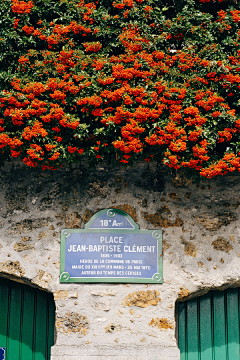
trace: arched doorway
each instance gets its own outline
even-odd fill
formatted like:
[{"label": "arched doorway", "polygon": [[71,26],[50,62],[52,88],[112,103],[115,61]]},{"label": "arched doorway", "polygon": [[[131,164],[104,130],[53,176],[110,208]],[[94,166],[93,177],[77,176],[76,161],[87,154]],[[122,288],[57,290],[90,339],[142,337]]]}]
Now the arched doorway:
[{"label": "arched doorway", "polygon": [[50,360],[50,348],[54,343],[55,306],[52,294],[40,290],[21,283],[9,280],[5,278],[0,278],[0,348],[5,348],[5,360]]},{"label": "arched doorway", "polygon": [[194,299],[178,303],[178,331],[179,345],[181,356],[181,360],[240,360],[239,346],[240,304],[240,288],[230,288],[224,291],[211,291],[207,294]]}]

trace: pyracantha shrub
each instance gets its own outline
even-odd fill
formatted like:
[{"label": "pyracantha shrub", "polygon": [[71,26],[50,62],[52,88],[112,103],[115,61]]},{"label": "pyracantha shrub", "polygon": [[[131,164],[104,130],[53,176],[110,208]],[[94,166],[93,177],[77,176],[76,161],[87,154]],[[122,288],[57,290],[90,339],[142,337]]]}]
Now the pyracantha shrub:
[{"label": "pyracantha shrub", "polygon": [[146,0],[93,0],[34,0],[30,1],[0,0],[0,156],[1,160],[18,157],[28,166],[40,166],[44,169],[55,169],[67,162],[78,161],[85,156],[93,163],[104,160],[113,164],[117,162],[131,164],[137,160],[158,161],[173,169],[185,168],[196,171],[207,178],[240,170],[240,117],[239,113],[240,97],[240,4],[234,0],[178,0],[173,2]]}]

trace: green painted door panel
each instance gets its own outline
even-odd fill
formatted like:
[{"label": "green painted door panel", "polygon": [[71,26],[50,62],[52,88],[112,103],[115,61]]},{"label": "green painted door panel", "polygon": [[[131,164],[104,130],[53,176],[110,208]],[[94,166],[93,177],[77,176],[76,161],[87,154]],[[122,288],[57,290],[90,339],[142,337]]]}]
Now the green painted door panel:
[{"label": "green painted door panel", "polygon": [[8,329],[8,333],[6,351],[6,358],[13,360],[19,360],[20,346],[20,337],[21,333],[20,329],[21,325],[21,310],[22,306],[21,301],[22,297],[21,288],[21,284],[17,283],[13,283],[10,292],[9,316]]},{"label": "green painted door panel", "polygon": [[7,338],[6,336],[7,332],[8,316],[9,315],[8,310],[9,297],[10,295],[9,293],[8,280],[4,279],[1,279],[0,298],[1,313],[0,330],[0,347],[6,347]]},{"label": "green painted door panel", "polygon": [[240,360],[240,350],[239,343],[240,333],[239,329],[240,323],[239,311],[240,307],[240,291],[238,287],[237,289],[228,289],[224,291],[211,291],[206,295],[184,302],[178,304],[178,323],[179,345],[181,356],[181,360]]},{"label": "green painted door panel", "polygon": [[227,347],[226,338],[227,340],[226,326],[225,322],[226,316],[225,297],[223,292],[217,291],[219,292],[215,292],[213,297],[212,298],[212,310],[214,314],[213,332],[214,336],[214,346],[213,350],[214,354],[214,360],[223,360],[227,359]]},{"label": "green painted door panel", "polygon": [[[186,308],[185,303],[181,302],[178,307],[178,330],[179,334],[185,334],[186,330]],[[180,356],[180,360],[186,360],[186,340],[185,336],[179,336],[179,348],[181,349]]]},{"label": "green painted door panel", "polygon": [[228,340],[228,358],[229,360],[234,359],[239,359],[239,324],[238,303],[238,289],[229,289],[226,291],[227,297],[227,324],[228,334],[227,332]]},{"label": "green painted door panel", "polygon": [[200,359],[203,360],[207,360],[212,359],[213,334],[212,333],[212,322],[211,301],[211,297],[207,296],[202,296],[204,297],[199,298],[198,306],[199,330],[199,343]]},{"label": "green painted door panel", "polygon": [[[48,308],[47,299],[42,292],[39,292],[37,298],[36,320],[35,335],[35,350],[34,348],[35,355],[35,359],[33,360],[45,360],[47,357],[47,336],[48,320],[47,322],[48,314]],[[46,349],[43,352],[42,349]]]},{"label": "green painted door panel", "polygon": [[187,306],[187,318],[188,320],[186,324],[187,333],[186,334],[188,350],[188,356],[187,360],[198,360],[198,327],[197,306],[197,301],[195,298],[194,300],[188,303]]},{"label": "green painted door panel", "polygon": [[27,359],[32,360],[33,358],[33,342],[35,329],[34,328],[34,296],[32,296],[32,290],[30,287],[26,287],[25,291],[24,292],[24,298],[22,316],[22,341],[21,348],[22,346],[21,357],[23,359]]},{"label": "green painted door panel", "polygon": [[47,293],[23,284],[0,278],[0,307],[1,311],[0,328],[0,347],[6,347],[5,360],[50,360],[50,348],[54,343],[55,307],[52,294]]}]

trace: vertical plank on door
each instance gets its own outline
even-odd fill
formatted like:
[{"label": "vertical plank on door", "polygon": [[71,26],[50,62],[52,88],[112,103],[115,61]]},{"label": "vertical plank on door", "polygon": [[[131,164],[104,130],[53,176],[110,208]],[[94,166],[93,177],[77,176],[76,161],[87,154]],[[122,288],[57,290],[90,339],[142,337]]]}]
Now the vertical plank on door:
[{"label": "vertical plank on door", "polygon": [[209,294],[199,297],[199,307],[200,339],[200,359],[203,360],[211,360],[212,358],[213,337],[212,320],[212,301],[211,294],[207,293]]},{"label": "vertical plank on door", "polygon": [[239,324],[238,303],[238,289],[227,289],[226,293],[227,309],[227,332],[228,336],[227,340],[228,346],[228,360],[234,360],[239,359]]},{"label": "vertical plank on door", "polygon": [[214,291],[213,294],[213,325],[214,343],[213,350],[214,356],[214,360],[227,360],[227,344],[226,321],[226,306],[224,297],[224,292],[218,291]]},{"label": "vertical plank on door", "polygon": [[21,331],[21,326],[22,296],[22,291],[21,284],[16,282],[12,282],[10,290],[10,308],[9,325],[7,343],[6,356],[6,360],[20,360],[20,353],[21,337],[20,339]]},{"label": "vertical plank on door", "polygon": [[42,292],[38,291],[37,294],[36,308],[35,319],[36,323],[35,330],[35,359],[33,360],[46,360],[47,358],[47,333],[48,335],[47,326],[47,317],[48,313],[47,302],[47,295],[49,294]]},{"label": "vertical plank on door", "polygon": [[6,338],[8,324],[9,310],[10,293],[9,292],[9,280],[8,280],[4,278],[0,278],[0,308],[4,311],[1,311],[0,331],[0,347],[5,347],[6,349],[6,345],[7,337]]},{"label": "vertical plank on door", "polygon": [[180,356],[180,360],[187,360],[186,355],[186,309],[185,302],[180,302],[178,305],[178,325],[179,323],[178,332],[179,340]]},{"label": "vertical plank on door", "polygon": [[186,335],[187,341],[187,360],[199,360],[199,334],[198,313],[198,308],[197,299],[192,299],[194,300],[189,301],[186,306],[187,314],[187,325],[186,323],[187,331]]},{"label": "vertical plank on door", "polygon": [[34,331],[33,327],[34,315],[34,289],[30,287],[24,285],[23,313],[22,316],[22,355],[21,353],[22,359],[24,359],[33,360],[33,337]]},{"label": "vertical plank on door", "polygon": [[50,356],[51,348],[54,344],[54,339],[55,321],[55,305],[53,299],[52,294],[48,294],[48,321],[49,319],[48,326],[48,341],[47,348],[48,352],[46,360],[50,360]]}]

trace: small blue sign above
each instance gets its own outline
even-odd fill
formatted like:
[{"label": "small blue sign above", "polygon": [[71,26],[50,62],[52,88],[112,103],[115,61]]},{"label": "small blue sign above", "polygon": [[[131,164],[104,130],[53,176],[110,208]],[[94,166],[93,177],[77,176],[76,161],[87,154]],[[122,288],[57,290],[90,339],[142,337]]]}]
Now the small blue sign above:
[{"label": "small blue sign above", "polygon": [[5,347],[0,347],[0,360],[5,360]]},{"label": "small blue sign above", "polygon": [[139,230],[139,226],[135,222],[127,213],[117,209],[105,209],[94,215],[86,225],[84,229],[63,229],[61,236],[60,282],[112,282],[145,283],[162,283],[162,230]]},{"label": "small blue sign above", "polygon": [[110,208],[107,212],[97,217],[92,223],[89,227],[89,229],[128,229],[135,230],[135,226],[131,223],[131,221],[123,215],[115,212],[111,209]]}]

